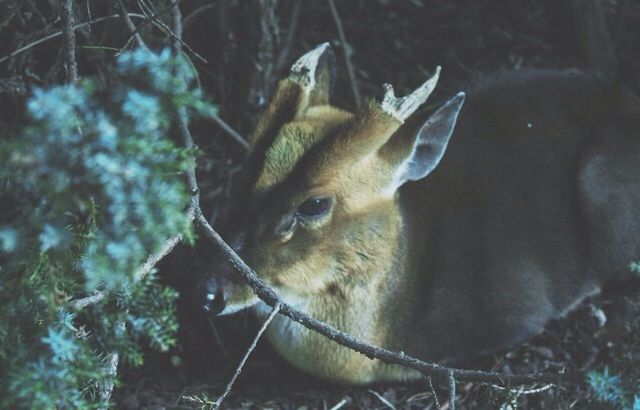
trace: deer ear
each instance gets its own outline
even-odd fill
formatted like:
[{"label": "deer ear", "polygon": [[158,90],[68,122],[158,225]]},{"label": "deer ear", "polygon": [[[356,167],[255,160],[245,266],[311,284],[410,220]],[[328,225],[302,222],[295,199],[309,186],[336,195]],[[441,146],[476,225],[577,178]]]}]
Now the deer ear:
[{"label": "deer ear", "polygon": [[394,191],[406,182],[419,180],[428,175],[438,164],[442,158],[454,129],[458,115],[464,102],[465,94],[459,93],[440,108],[420,127],[413,140],[413,144],[409,153],[396,167],[391,188]]}]

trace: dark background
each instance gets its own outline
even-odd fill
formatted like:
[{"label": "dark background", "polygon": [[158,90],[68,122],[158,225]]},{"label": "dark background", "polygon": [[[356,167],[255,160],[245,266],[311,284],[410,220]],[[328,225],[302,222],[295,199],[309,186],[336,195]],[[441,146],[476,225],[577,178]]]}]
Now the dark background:
[{"label": "dark background", "polygon": [[[434,99],[445,99],[486,73],[534,67],[607,71],[639,94],[640,88],[640,0],[602,0],[600,4],[616,61],[609,66],[593,60],[581,45],[586,35],[595,29],[593,22],[581,27],[581,16],[565,0],[335,0],[348,44],[341,43],[328,2],[293,0],[182,0],[180,5],[184,19],[184,40],[202,59],[189,52],[206,95],[219,106],[219,116],[248,140],[257,117],[276,83],[300,54],[327,40],[333,44],[338,58],[338,76],[332,103],[350,110],[355,106],[343,55],[343,46],[351,56],[358,90],[365,99],[381,95],[381,83],[392,83],[400,95],[420,84],[437,64],[444,68]],[[202,273],[208,272],[212,251],[203,240],[195,248],[181,247],[158,267],[162,278],[180,291],[180,345],[168,354],[149,353],[144,368],[120,369],[125,382],[114,393],[119,408],[193,407],[219,395],[254,334],[257,326],[248,314],[222,319],[206,318],[197,308],[195,288]],[[631,348],[625,318],[638,312],[632,298],[612,298],[606,294],[587,303],[566,319],[553,323],[545,334],[521,347],[477,363],[476,367],[516,373],[582,368],[611,363]],[[376,386],[358,389],[332,386],[295,371],[282,362],[265,343],[255,351],[226,404],[230,408],[329,408],[346,399],[345,408],[389,408],[376,394],[400,408],[422,408],[435,405],[427,386]],[[24,100],[33,87],[64,82],[61,36],[35,46],[0,63],[0,134],[18,132],[23,116]],[[245,150],[213,122],[199,121],[191,127],[201,152],[198,162],[204,210],[211,219],[224,218],[234,177],[242,168]],[[0,58],[60,29],[57,1],[0,0]],[[124,45],[130,34],[120,19],[113,18],[77,30],[80,76],[96,76],[108,83],[115,52]],[[529,408],[583,408],[591,403],[585,385],[578,384],[533,395],[521,395],[517,403]],[[460,384],[458,408],[498,408],[510,394],[483,385]],[[76,1],[76,23],[119,13],[116,1]],[[140,31],[147,43],[159,49],[171,41],[167,35],[150,24]],[[151,1],[161,19],[169,24],[168,1]],[[611,319],[605,328],[598,327],[593,312],[601,309]],[[129,13],[141,13],[137,0],[123,2]],[[447,394],[435,382],[444,403]]]}]

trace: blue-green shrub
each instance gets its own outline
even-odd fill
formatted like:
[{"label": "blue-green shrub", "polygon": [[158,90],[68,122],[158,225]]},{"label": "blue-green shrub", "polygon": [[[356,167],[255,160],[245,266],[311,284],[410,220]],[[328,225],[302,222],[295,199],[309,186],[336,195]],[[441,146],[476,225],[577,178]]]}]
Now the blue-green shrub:
[{"label": "blue-green shrub", "polygon": [[[213,106],[204,101],[200,91],[194,84],[194,75],[190,65],[182,58],[174,58],[168,50],[156,54],[141,49],[118,57],[114,75],[108,87],[86,79],[77,86],[66,85],[35,90],[26,105],[30,122],[21,134],[0,141],[0,190],[2,197],[0,212],[0,407],[64,408],[89,407],[97,403],[96,386],[110,379],[104,361],[107,354],[115,351],[132,364],[141,364],[140,342],[165,351],[172,346],[177,325],[174,313],[175,292],[160,285],[151,274],[137,284],[133,273],[170,235],[181,234],[190,239],[190,221],[184,212],[190,199],[183,176],[195,153],[177,146],[170,136],[175,112],[183,107],[200,114],[212,113]],[[111,296],[81,312],[73,312],[71,301],[96,291],[105,292]]]}]

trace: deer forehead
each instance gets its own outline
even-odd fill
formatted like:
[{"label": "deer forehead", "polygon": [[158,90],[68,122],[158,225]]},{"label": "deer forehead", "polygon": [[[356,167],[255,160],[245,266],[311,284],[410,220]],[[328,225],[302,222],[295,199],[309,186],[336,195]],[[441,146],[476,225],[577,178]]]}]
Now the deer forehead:
[{"label": "deer forehead", "polygon": [[351,120],[352,114],[330,106],[319,106],[311,108],[305,112],[304,116],[282,126],[273,142],[265,151],[263,165],[254,187],[254,192],[264,192],[285,180],[291,173],[295,167],[311,149],[321,141],[330,136],[339,128]]}]

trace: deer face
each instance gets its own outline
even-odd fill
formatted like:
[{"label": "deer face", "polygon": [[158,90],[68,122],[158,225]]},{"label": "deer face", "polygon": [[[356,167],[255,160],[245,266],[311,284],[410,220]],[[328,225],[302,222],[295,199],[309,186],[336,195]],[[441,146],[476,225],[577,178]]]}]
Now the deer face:
[{"label": "deer face", "polygon": [[[327,43],[323,44],[300,58],[293,66],[289,77],[280,82],[273,99],[257,125],[246,192],[239,200],[231,230],[240,254],[289,304],[303,305],[313,298],[331,298],[352,299],[353,288],[392,271],[398,245],[402,242],[402,222],[396,200],[398,188],[407,182],[423,178],[435,167],[443,155],[464,99],[464,94],[457,95],[426,121],[406,121],[429,96],[438,79],[439,71],[412,94],[402,98],[395,97],[390,84],[381,103],[371,102],[357,113],[349,113],[328,104],[333,77],[333,55]],[[210,281],[207,293],[208,306],[227,314],[255,304],[259,300],[247,286],[223,278]]]}]

